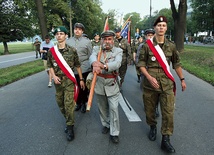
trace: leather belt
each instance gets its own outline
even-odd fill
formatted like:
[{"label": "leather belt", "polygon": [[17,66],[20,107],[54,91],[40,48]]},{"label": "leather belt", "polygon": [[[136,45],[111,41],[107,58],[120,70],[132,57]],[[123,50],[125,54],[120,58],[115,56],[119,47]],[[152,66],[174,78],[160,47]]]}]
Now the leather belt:
[{"label": "leather belt", "polygon": [[104,78],[116,78],[117,75],[111,74],[98,74],[96,75]]},{"label": "leather belt", "polygon": [[148,71],[159,73],[165,73],[163,69],[161,68],[148,68]]}]

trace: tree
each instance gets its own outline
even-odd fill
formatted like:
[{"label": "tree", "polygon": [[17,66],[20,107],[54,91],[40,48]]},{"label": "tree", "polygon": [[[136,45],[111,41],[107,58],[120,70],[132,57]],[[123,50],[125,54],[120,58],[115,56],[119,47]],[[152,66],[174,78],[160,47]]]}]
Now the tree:
[{"label": "tree", "polygon": [[23,8],[18,6],[13,0],[1,0],[0,3],[0,17],[1,15],[0,21],[1,25],[0,26],[0,42],[3,42],[4,48],[4,54],[9,54],[8,45],[7,47],[7,42],[12,41],[18,41],[16,40],[22,41],[25,37],[29,37],[33,36],[32,26],[33,26],[31,21],[29,18],[27,10],[23,9]]},{"label": "tree", "polygon": [[192,3],[191,6],[193,10],[192,13],[192,19],[194,22],[195,23],[194,26],[197,32],[198,31],[213,31],[214,29],[214,1],[212,0],[191,0]]},{"label": "tree", "polygon": [[139,23],[140,19],[141,21],[140,14],[136,12],[131,12],[133,13],[129,13],[124,16],[123,20],[126,21],[131,15],[131,36],[135,36],[136,30],[137,28],[138,30],[140,26]]},{"label": "tree", "polygon": [[[83,0],[85,1],[78,1],[72,2],[72,9],[74,13],[74,18],[73,16],[72,23],[74,24],[77,22],[83,23],[85,27],[85,32],[91,39],[95,32],[100,32],[100,34],[103,30],[103,28],[106,16],[109,16],[102,13],[102,9],[100,7],[101,4],[99,3],[95,3],[95,1],[87,0]],[[111,20],[108,21],[111,22]]]},{"label": "tree", "polygon": [[177,47],[177,49],[179,52],[183,52],[184,48],[184,35],[186,31],[186,21],[187,5],[187,0],[180,0],[179,2],[178,9],[177,11],[175,5],[174,0],[170,0],[171,7],[173,20],[174,20],[174,32],[175,30],[174,37],[175,43]]},{"label": "tree", "polygon": [[48,34],[47,25],[46,17],[44,13],[44,10],[42,0],[35,0],[35,4],[36,4],[37,11],[39,22],[40,29],[41,31],[43,41],[45,39],[45,35],[46,35]]}]

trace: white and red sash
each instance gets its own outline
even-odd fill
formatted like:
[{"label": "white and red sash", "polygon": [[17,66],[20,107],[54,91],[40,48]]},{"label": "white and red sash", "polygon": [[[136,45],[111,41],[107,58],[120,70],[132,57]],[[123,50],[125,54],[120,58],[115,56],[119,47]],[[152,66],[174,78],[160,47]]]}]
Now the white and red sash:
[{"label": "white and red sash", "polygon": [[163,51],[160,47],[159,45],[154,46],[153,44],[153,40],[152,40],[153,38],[150,39],[149,40],[148,38],[147,43],[150,49],[153,53],[155,57],[159,63],[160,65],[163,69],[168,78],[173,81],[174,85],[174,89],[173,90],[175,95],[176,91],[176,86],[174,78],[170,71],[170,68],[165,56],[164,52]]},{"label": "white and red sash", "polygon": [[59,51],[57,45],[56,45],[50,49],[51,52],[56,62],[61,69],[68,78],[73,82],[74,82],[75,85],[74,90],[74,100],[77,101],[79,91],[78,86],[76,79],[72,70],[65,60],[62,55]]}]

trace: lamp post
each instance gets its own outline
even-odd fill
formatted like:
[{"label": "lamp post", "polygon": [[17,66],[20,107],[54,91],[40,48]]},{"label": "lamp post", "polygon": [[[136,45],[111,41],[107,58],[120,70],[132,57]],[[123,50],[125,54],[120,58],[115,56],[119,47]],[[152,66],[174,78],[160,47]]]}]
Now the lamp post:
[{"label": "lamp post", "polygon": [[152,6],[151,7],[152,0],[150,0],[150,29],[152,26],[151,16]]},{"label": "lamp post", "polygon": [[70,17],[69,18],[70,32],[70,37],[72,37],[72,7],[71,9],[72,5],[70,1],[69,4],[69,13]]}]

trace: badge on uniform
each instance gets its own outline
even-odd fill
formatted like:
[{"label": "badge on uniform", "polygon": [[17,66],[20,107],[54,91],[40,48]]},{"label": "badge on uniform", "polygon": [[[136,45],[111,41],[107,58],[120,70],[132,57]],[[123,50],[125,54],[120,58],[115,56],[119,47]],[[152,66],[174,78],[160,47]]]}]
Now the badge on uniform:
[{"label": "badge on uniform", "polygon": [[153,55],[151,58],[152,61],[156,61],[156,59]]},{"label": "badge on uniform", "polygon": [[121,43],[119,43],[119,46],[121,46]]},{"label": "badge on uniform", "polygon": [[53,67],[54,65],[56,68],[57,64],[58,63],[53,63]]}]

